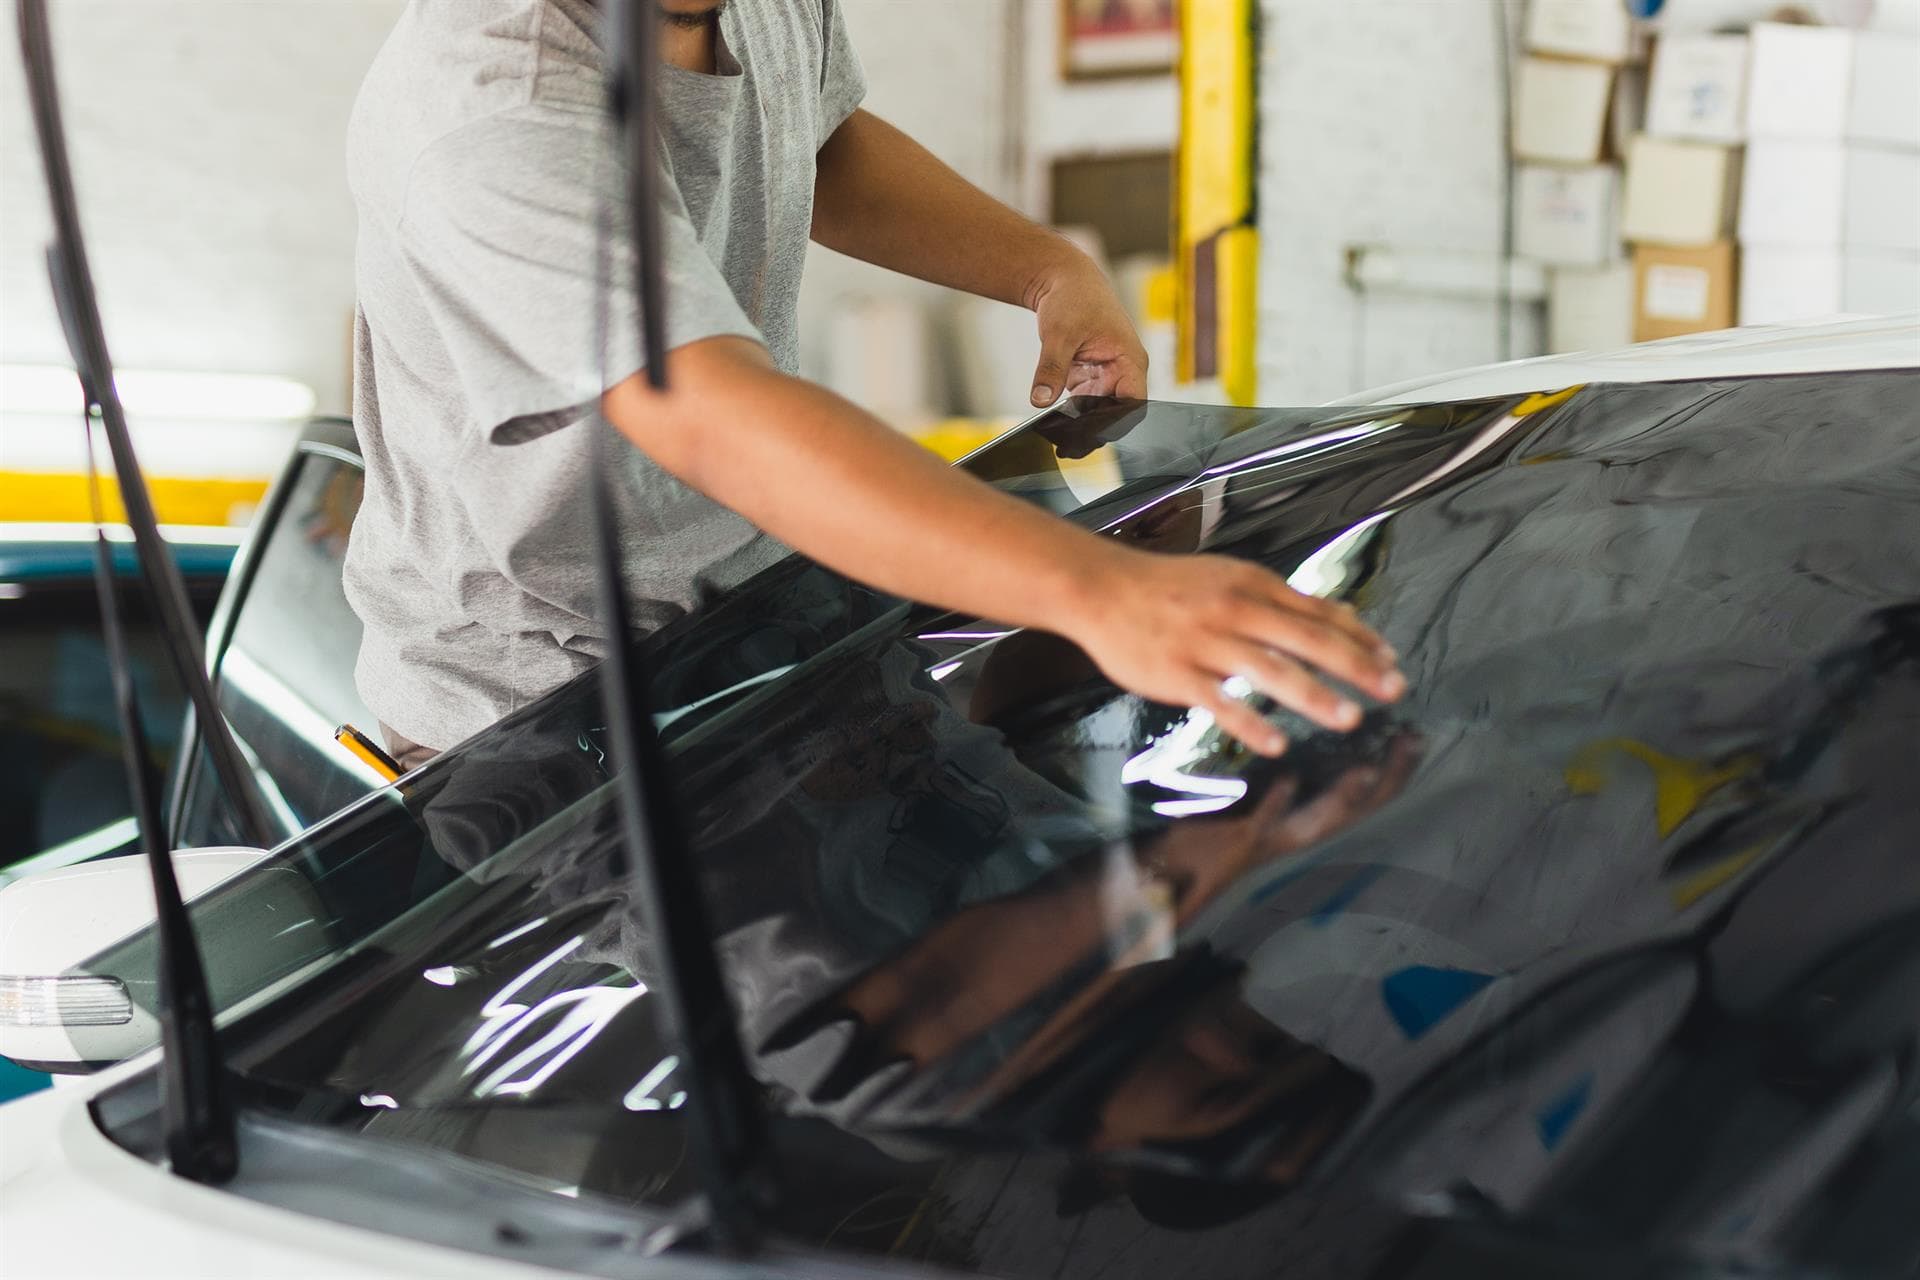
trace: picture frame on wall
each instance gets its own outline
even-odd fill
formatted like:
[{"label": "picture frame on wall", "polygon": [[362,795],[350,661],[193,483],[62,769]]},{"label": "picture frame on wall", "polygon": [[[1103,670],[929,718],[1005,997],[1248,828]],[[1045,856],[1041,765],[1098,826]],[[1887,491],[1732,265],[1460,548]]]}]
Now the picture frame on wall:
[{"label": "picture frame on wall", "polygon": [[1058,0],[1062,20],[1061,63],[1063,76],[1070,79],[1171,74],[1178,54],[1177,0]]}]

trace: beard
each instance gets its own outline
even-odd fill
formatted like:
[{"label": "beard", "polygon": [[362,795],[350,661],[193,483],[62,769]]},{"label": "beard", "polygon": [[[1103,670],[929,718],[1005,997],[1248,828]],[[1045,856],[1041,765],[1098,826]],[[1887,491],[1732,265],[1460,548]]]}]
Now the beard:
[{"label": "beard", "polygon": [[663,6],[659,7],[660,18],[669,24],[684,29],[696,29],[704,27],[717,20],[726,7],[726,0],[702,11],[682,12],[669,10]]}]

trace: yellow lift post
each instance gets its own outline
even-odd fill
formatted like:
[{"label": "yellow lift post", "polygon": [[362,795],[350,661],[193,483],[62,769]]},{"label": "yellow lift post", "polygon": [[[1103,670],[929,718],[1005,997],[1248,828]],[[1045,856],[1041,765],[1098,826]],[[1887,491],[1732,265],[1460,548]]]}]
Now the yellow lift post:
[{"label": "yellow lift post", "polygon": [[1180,7],[1181,47],[1179,66],[1180,129],[1175,178],[1175,239],[1178,298],[1177,373],[1182,382],[1217,380],[1233,404],[1252,404],[1257,393],[1256,345],[1259,237],[1255,225],[1255,0],[1184,0]]}]

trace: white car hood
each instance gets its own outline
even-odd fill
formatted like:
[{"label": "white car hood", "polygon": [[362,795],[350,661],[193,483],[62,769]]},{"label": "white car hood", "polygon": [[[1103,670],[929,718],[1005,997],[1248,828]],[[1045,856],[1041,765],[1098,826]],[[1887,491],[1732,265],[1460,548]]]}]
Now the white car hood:
[{"label": "white car hood", "polygon": [[563,1273],[479,1255],[442,1249],[275,1208],[174,1177],[112,1144],[94,1125],[87,1106],[103,1084],[127,1073],[118,1069],[82,1087],[60,1087],[0,1106],[0,1275],[28,1280],[49,1280],[138,1276],[153,1280],[326,1277],[330,1280],[400,1280],[428,1276],[459,1276],[485,1280],[548,1280]]},{"label": "white car hood", "polygon": [[[421,1277],[457,1277],[461,1280],[553,1280],[578,1273],[363,1228],[183,1180],[115,1145],[97,1128],[89,1106],[97,1095],[152,1066],[159,1054],[151,1053],[82,1081],[0,1105],[0,1275],[10,1280],[265,1280],[416,1280]],[[869,1280],[944,1274],[873,1259],[777,1251],[739,1261],[694,1255],[621,1253],[614,1259],[620,1275],[642,1280]],[[408,1203],[409,1212],[433,1213],[432,1207]]]}]

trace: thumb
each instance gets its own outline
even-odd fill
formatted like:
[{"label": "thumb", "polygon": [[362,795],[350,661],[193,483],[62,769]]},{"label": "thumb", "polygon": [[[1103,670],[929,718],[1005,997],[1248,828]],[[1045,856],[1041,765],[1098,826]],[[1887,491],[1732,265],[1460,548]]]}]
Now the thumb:
[{"label": "thumb", "polygon": [[1074,353],[1071,348],[1055,343],[1045,343],[1035,371],[1030,399],[1034,406],[1042,408],[1051,406],[1065,391],[1067,377]]}]

